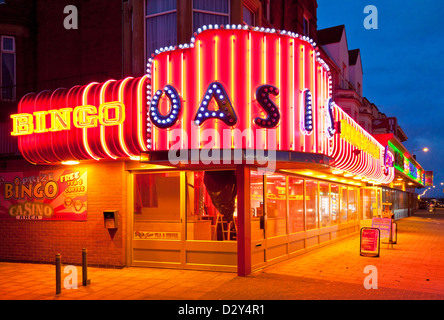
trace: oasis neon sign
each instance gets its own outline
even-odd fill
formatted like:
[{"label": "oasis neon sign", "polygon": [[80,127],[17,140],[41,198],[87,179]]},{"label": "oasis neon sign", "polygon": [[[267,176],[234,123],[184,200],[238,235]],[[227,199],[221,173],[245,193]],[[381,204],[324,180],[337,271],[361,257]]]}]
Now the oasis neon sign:
[{"label": "oasis neon sign", "polygon": [[[392,179],[393,168],[385,176],[382,155],[385,149],[332,101],[332,83],[329,67],[320,57],[320,52],[312,39],[290,32],[239,26],[215,26],[206,27],[193,37],[190,44],[161,49],[149,59],[145,78],[116,80],[25,96],[19,104],[19,115],[13,115],[13,134],[18,136],[20,149],[25,158],[34,163],[53,163],[68,159],[110,159],[125,158],[145,152],[168,151],[174,146],[183,149],[204,149],[208,142],[207,131],[212,130],[220,136],[225,132],[231,133],[227,138],[230,143],[214,141],[214,149],[276,150],[323,154],[333,159],[337,168],[384,182]],[[235,144],[237,131],[246,133],[239,144]],[[339,121],[347,134],[342,135],[336,130]],[[115,108],[99,110],[108,103],[115,103]],[[94,105],[98,110],[87,108]]]}]

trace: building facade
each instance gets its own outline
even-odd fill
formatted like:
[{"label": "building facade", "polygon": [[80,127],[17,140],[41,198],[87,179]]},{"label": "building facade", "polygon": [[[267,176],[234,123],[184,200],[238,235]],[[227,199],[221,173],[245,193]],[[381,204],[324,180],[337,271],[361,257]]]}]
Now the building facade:
[{"label": "building facade", "polygon": [[[331,43],[340,42],[339,61],[325,38],[317,30],[316,1],[223,0],[217,1],[70,1],[47,1],[23,2],[29,11],[29,20],[18,22],[29,27],[28,48],[20,44],[19,35],[2,26],[0,34],[17,38],[16,55],[31,51],[35,63],[23,74],[23,64],[17,63],[16,86],[30,76],[30,86],[14,97],[15,110],[8,110],[3,123],[8,126],[5,145],[15,146],[15,152],[3,152],[1,176],[0,230],[0,260],[51,263],[56,253],[61,253],[64,263],[81,263],[81,248],[88,248],[90,264],[100,266],[145,266],[232,271],[242,275],[357,233],[364,221],[381,215],[383,202],[393,202],[396,219],[410,214],[410,192],[402,202],[395,205],[408,189],[423,186],[423,170],[414,159],[410,159],[398,136],[402,130],[372,132],[376,120],[381,119],[377,108],[362,97],[362,70],[359,51],[343,50],[345,28]],[[63,23],[70,13],[63,12],[68,4],[77,8],[78,29],[67,29]],[[15,9],[7,0],[0,14]]]}]

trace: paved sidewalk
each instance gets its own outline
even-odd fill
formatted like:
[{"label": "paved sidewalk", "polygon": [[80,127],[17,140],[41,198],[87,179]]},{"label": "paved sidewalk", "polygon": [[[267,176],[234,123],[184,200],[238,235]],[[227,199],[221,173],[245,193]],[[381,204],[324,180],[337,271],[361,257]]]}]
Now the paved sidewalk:
[{"label": "paved sidewalk", "polygon": [[[415,216],[398,220],[398,243],[389,250],[386,245],[381,244],[381,255],[378,259],[359,256],[359,235],[338,242],[307,253],[269,267],[246,277],[239,277],[233,273],[145,268],[105,269],[88,267],[88,276],[92,284],[86,287],[81,286],[81,267],[77,268],[78,272],[79,285],[77,289],[64,289],[62,276],[62,293],[55,296],[55,265],[11,263],[0,263],[0,299],[9,300],[202,300],[373,300],[444,300],[444,209],[440,209],[434,214],[419,210]],[[370,264],[377,268],[378,280],[378,289],[365,289],[363,283],[367,275],[363,269]]]}]

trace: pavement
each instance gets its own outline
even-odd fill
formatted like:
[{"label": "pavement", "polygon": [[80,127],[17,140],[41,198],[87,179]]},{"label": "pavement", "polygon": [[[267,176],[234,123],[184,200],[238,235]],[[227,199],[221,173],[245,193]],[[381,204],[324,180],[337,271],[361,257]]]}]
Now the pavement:
[{"label": "pavement", "polygon": [[[356,235],[268,267],[245,277],[238,277],[236,273],[132,267],[122,269],[88,268],[88,277],[91,281],[90,285],[83,287],[81,266],[77,268],[78,287],[69,289],[64,289],[64,276],[75,275],[71,272],[64,274],[62,265],[62,294],[55,295],[55,266],[50,264],[0,263],[0,300],[150,300],[159,302],[175,300],[185,305],[185,301],[193,302],[247,300],[252,302],[258,300],[402,300],[444,300],[444,209],[438,209],[434,214],[418,210],[414,216],[398,220],[398,242],[392,247],[382,243],[380,257],[364,257],[359,254],[360,236]],[[365,284],[374,286],[370,290]]]}]

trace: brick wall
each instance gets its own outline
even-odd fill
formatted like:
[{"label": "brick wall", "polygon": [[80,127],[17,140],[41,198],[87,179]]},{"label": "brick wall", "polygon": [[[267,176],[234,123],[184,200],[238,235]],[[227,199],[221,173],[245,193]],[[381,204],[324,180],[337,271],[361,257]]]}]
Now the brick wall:
[{"label": "brick wall", "polygon": [[[80,84],[86,84],[93,81],[101,82],[110,79],[122,79],[122,1],[116,0],[37,0],[36,16],[38,30],[37,35],[37,48],[36,53],[37,63],[37,91],[55,89],[59,87],[70,87]],[[63,12],[66,5],[74,5],[78,11],[78,29],[65,29],[63,22],[68,15]]]},{"label": "brick wall", "polygon": [[[63,264],[82,264],[82,248],[88,248],[88,265],[110,267],[121,267],[125,265],[126,225],[127,174],[124,162],[100,162],[98,163],[76,166],[87,170],[88,207],[87,216],[87,221],[46,221],[0,220],[0,261],[8,261],[42,263],[54,263],[57,252],[61,254]],[[2,168],[2,172],[10,171],[14,172],[18,171],[45,170],[67,168],[63,166],[33,166],[23,161],[7,162],[6,168]],[[103,210],[119,210],[118,228],[116,233],[104,228]]]}]

